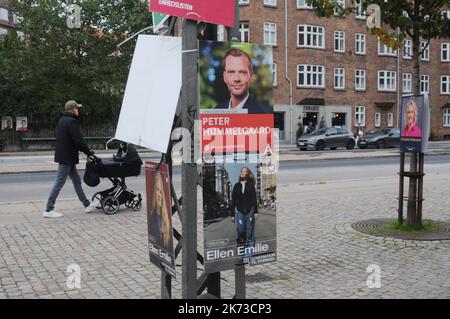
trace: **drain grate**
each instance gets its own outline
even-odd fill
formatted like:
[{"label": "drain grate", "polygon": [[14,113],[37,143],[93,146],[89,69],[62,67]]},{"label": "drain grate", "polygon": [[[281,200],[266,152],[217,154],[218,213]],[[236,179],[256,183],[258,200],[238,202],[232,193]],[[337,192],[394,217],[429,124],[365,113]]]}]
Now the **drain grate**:
[{"label": "drain grate", "polygon": [[270,281],[274,279],[274,278],[264,273],[255,273],[257,274],[248,275],[244,276],[246,277],[246,282],[249,283],[258,283]]},{"label": "drain grate", "polygon": [[375,236],[382,237],[388,237],[407,240],[429,241],[434,240],[450,240],[450,224],[439,222],[439,229],[428,230],[424,230],[413,232],[402,232],[393,230],[387,231],[383,228],[388,222],[395,221],[394,219],[373,219],[352,223],[352,228],[358,231]]}]

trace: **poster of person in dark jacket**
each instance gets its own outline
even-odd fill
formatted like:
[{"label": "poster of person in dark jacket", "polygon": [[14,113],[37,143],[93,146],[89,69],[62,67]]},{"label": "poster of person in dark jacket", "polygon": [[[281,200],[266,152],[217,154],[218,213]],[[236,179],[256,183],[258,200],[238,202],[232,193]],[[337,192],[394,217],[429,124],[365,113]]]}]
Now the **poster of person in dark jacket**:
[{"label": "poster of person in dark jacket", "polygon": [[170,182],[167,164],[161,164],[145,161],[146,175],[147,218],[148,228],[148,244],[150,257],[150,261],[165,271],[173,277],[176,277],[173,238],[170,185]]},{"label": "poster of person in dark jacket", "polygon": [[203,194],[204,228],[205,270],[211,272],[233,269],[238,265],[253,265],[276,261],[276,169],[271,161],[271,157],[262,156],[260,161],[244,160],[240,162],[232,163],[221,160],[219,155],[214,163],[203,164]]}]

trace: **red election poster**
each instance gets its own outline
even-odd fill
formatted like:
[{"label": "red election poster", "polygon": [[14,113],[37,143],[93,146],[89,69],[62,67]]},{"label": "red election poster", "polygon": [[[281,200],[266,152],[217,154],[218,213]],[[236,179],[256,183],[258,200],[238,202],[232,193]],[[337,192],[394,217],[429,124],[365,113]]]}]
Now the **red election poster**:
[{"label": "red election poster", "polygon": [[200,114],[202,138],[202,154],[213,154],[243,152],[255,152],[264,153],[268,148],[272,149],[274,138],[273,128],[274,118],[273,114],[254,114],[250,115],[242,114],[228,114]]},{"label": "red election poster", "polygon": [[152,12],[156,12],[185,18],[193,20],[202,21],[219,25],[223,25],[231,27],[234,26],[235,6],[235,0],[159,0],[150,0],[149,5],[149,10]]}]

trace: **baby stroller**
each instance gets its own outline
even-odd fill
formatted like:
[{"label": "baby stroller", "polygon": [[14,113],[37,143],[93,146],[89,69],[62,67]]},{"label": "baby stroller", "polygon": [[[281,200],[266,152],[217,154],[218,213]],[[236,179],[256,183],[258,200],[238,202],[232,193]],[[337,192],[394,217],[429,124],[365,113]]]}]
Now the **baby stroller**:
[{"label": "baby stroller", "polygon": [[125,177],[139,176],[141,171],[142,161],[135,148],[125,143],[121,143],[117,153],[112,160],[104,160],[94,156],[90,156],[86,164],[86,170],[84,180],[88,186],[97,186],[100,182],[99,178],[107,178],[112,182],[113,186],[103,191],[98,192],[93,195],[92,201],[96,200],[101,203],[101,207],[106,214],[114,214],[118,212],[120,205],[124,204],[127,207],[137,211],[142,208],[142,198],[141,194],[135,192],[127,187],[125,181]]}]

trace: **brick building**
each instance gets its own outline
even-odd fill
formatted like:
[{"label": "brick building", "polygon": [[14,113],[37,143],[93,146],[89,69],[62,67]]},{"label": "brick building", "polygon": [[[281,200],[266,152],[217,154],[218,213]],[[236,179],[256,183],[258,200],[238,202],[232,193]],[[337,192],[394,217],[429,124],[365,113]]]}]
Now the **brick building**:
[{"label": "brick building", "polygon": [[0,35],[7,33],[8,29],[13,27],[13,18],[6,4],[6,0],[0,0]]},{"label": "brick building", "polygon": [[[303,0],[239,0],[241,40],[253,43],[274,45],[274,106],[276,126],[280,128],[281,134],[280,139],[286,142],[294,141],[298,122],[318,124],[322,118],[328,126],[337,126],[346,127],[355,132],[359,121],[365,129],[389,127],[398,127],[399,102],[402,94],[410,94],[413,90],[412,84],[413,68],[412,61],[406,52],[411,49],[411,42],[407,42],[405,48],[397,52],[379,43],[378,38],[370,34],[367,28],[364,14],[351,14],[346,17],[318,18]],[[421,62],[421,90],[429,94],[431,113],[431,134],[450,138],[450,38],[432,41]]]}]

